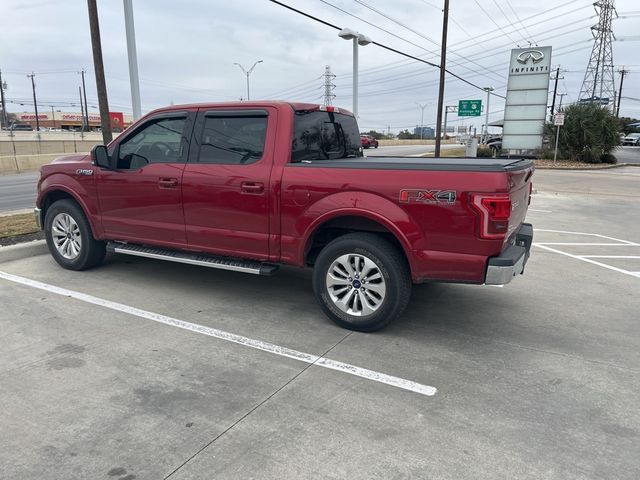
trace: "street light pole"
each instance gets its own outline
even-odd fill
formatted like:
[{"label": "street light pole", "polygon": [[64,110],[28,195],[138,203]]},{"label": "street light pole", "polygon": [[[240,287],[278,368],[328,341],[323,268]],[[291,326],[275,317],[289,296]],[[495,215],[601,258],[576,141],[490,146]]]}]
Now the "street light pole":
[{"label": "street light pole", "polygon": [[359,67],[358,48],[360,46],[366,46],[372,42],[371,38],[347,28],[345,28],[340,31],[338,36],[346,40],[352,40],[353,44],[353,77],[352,108],[352,112],[355,118],[358,119],[358,71]]},{"label": "street light pole", "polygon": [[487,102],[485,114],[485,132],[484,134],[483,143],[486,143],[488,136],[489,111],[490,103],[490,98],[491,94],[490,93],[495,89],[492,87],[486,87],[482,88],[487,92]]},{"label": "street light pole", "polygon": [[421,115],[420,132],[420,139],[423,139],[424,125],[424,112],[425,108],[430,104],[423,104],[415,102],[420,107],[421,111]]},{"label": "street light pole", "polygon": [[129,70],[132,103],[133,117],[134,122],[141,117],[141,103],[138,72],[137,53],[136,47],[134,21],[132,0],[123,0],[124,9],[125,25]]},{"label": "street light pole", "polygon": [[8,127],[8,119],[6,111],[6,106],[4,94],[4,91],[7,87],[7,83],[2,81],[1,70],[0,72],[0,99],[2,111],[2,115],[0,117],[0,127]]},{"label": "street light pole", "polygon": [[246,76],[247,94],[247,100],[250,100],[250,88],[249,77],[252,72],[258,63],[263,63],[263,60],[257,60],[249,70],[247,70],[240,64],[234,61],[234,65],[237,65],[242,71]]}]

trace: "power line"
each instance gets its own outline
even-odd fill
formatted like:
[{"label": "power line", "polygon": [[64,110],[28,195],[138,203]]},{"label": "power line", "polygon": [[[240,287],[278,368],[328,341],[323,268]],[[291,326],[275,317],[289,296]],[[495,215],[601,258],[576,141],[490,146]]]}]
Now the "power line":
[{"label": "power line", "polygon": [[[283,3],[277,0],[268,0],[271,2],[294,12],[318,22],[337,30],[342,30],[342,28],[335,25]],[[373,41],[372,44],[392,52],[429,65],[435,68],[440,68],[440,66],[434,63],[409,54],[388,46],[375,41]],[[445,72],[471,86],[480,90],[483,90],[483,88],[469,81],[445,68]],[[507,97],[493,93],[491,94],[504,99]]]}]

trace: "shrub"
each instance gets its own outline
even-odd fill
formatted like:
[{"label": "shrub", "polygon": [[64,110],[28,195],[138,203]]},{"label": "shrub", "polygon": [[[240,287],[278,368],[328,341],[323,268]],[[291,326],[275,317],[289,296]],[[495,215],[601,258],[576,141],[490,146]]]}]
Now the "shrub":
[{"label": "shrub", "polygon": [[[561,127],[558,145],[559,156],[588,163],[600,163],[602,156],[610,154],[620,142],[619,129],[620,125],[616,118],[608,109],[596,104],[573,104],[564,109],[565,117],[565,124]],[[549,145],[555,145],[555,140],[557,129],[554,125],[548,123],[545,127],[545,133],[549,139]]]},{"label": "shrub", "polygon": [[617,158],[612,154],[603,154],[600,158],[600,159],[602,163],[613,164],[617,164]]},{"label": "shrub", "polygon": [[493,153],[494,153],[492,149],[488,147],[478,147],[476,156],[482,158],[488,158],[493,157]]}]

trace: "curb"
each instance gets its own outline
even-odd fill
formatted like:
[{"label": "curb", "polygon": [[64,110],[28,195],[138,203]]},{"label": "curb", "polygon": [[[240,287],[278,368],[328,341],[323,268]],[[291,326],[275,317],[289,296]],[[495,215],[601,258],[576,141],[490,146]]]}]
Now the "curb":
[{"label": "curb", "polygon": [[4,263],[16,260],[27,258],[34,256],[44,255],[48,253],[48,249],[45,240],[38,240],[30,242],[22,243],[15,245],[6,246],[0,247],[0,263]]},{"label": "curb", "polygon": [[579,171],[597,171],[602,170],[613,169],[623,167],[639,167],[640,164],[626,163],[617,164],[604,166],[593,168],[588,168],[566,167],[553,167],[535,166],[536,170],[556,170]]}]

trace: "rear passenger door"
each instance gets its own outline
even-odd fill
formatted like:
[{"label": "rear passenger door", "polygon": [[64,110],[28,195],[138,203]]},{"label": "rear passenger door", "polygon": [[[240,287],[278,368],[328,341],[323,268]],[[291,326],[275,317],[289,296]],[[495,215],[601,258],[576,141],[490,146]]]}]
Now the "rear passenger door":
[{"label": "rear passenger door", "polygon": [[276,109],[266,107],[262,108],[200,110],[195,124],[188,163],[183,174],[183,200],[187,240],[190,248],[206,252],[265,260],[269,257],[270,206],[271,190],[269,186],[275,139]]}]

